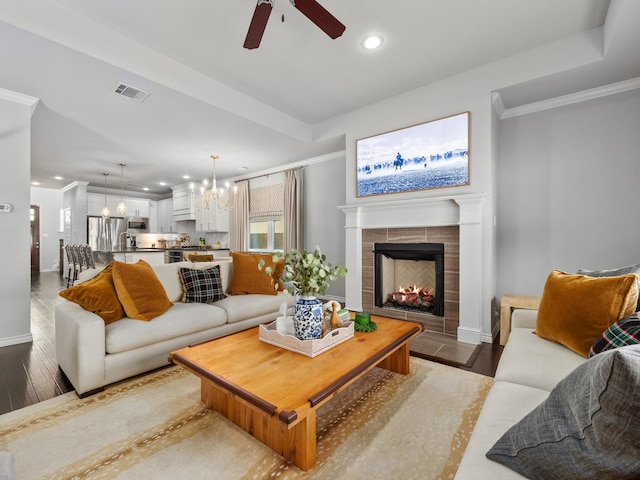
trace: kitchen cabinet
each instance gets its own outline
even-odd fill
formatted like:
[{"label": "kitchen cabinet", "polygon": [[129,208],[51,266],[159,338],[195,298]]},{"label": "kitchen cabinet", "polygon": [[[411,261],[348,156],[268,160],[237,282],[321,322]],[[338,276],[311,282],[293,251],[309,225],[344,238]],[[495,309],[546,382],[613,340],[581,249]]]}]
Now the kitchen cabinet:
[{"label": "kitchen cabinet", "polygon": [[[87,193],[87,209],[88,215],[92,215],[97,216],[101,215],[103,209],[105,205],[105,197],[103,194],[91,193]],[[111,216],[118,216],[116,210],[118,204],[120,200],[120,196],[106,195],[106,203],[109,210]]]},{"label": "kitchen cabinet", "polygon": [[148,218],[150,215],[150,200],[135,198],[126,197],[124,199],[127,209],[126,216],[131,217],[143,217]]},{"label": "kitchen cabinet", "polygon": [[173,190],[173,221],[196,220],[196,206],[195,195],[189,185],[185,187],[175,187]]},{"label": "kitchen cabinet", "polygon": [[209,207],[204,207],[202,200],[202,195],[196,195],[196,231],[209,232],[229,232],[229,210],[219,209],[215,203],[209,205]]},{"label": "kitchen cabinet", "polygon": [[159,232],[157,209],[157,201],[150,201],[150,210],[148,226],[149,228],[149,232]]},{"label": "kitchen cabinet", "polygon": [[[149,217],[150,213],[150,200],[130,197],[124,197],[124,201],[127,208],[127,213],[123,216],[130,217],[134,216],[145,217]],[[104,194],[92,193],[88,193],[87,196],[88,215],[101,215],[105,202],[105,198]],[[106,195],[107,205],[111,216],[119,216],[116,210],[121,198],[119,195]]]},{"label": "kitchen cabinet", "polygon": [[164,199],[157,202],[157,223],[158,221],[157,230],[159,232],[171,232],[175,231],[173,228],[173,201],[172,197],[167,199]]}]

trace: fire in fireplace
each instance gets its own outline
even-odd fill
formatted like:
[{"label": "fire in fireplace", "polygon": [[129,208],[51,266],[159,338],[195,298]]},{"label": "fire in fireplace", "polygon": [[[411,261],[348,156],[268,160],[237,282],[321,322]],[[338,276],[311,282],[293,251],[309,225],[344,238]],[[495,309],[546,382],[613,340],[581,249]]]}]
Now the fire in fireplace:
[{"label": "fire in fireplace", "polygon": [[388,299],[383,306],[397,306],[402,307],[406,306],[414,308],[422,309],[429,311],[433,309],[434,303],[433,288],[428,290],[414,285],[410,287],[399,287],[397,292],[393,292],[387,296]]},{"label": "fire in fireplace", "polygon": [[440,316],[444,316],[444,244],[434,243],[375,243],[374,247],[375,261],[374,270],[375,292],[375,305],[384,308],[395,308]]}]

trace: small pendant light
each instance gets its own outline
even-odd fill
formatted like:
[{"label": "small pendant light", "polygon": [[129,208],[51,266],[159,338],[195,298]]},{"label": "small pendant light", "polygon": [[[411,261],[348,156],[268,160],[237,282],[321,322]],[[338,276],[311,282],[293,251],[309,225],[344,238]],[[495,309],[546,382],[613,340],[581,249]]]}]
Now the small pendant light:
[{"label": "small pendant light", "polygon": [[124,216],[127,212],[127,208],[123,198],[123,170],[126,165],[121,163],[120,165],[121,167],[121,197],[120,202],[117,207],[117,212],[119,216]]},{"label": "small pendant light", "polygon": [[101,213],[103,219],[107,219],[110,218],[110,212],[107,205],[107,179],[108,173],[103,173],[104,177],[104,207]]}]

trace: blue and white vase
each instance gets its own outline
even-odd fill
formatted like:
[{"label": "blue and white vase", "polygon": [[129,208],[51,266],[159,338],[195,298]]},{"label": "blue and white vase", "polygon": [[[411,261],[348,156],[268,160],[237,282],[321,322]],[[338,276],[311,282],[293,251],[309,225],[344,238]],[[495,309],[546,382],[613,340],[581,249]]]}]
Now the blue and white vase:
[{"label": "blue and white vase", "polygon": [[300,297],[293,305],[292,310],[294,325],[294,332],[296,337],[301,340],[309,340],[320,339],[322,335],[323,319],[323,303],[315,297],[311,296],[309,297]]}]

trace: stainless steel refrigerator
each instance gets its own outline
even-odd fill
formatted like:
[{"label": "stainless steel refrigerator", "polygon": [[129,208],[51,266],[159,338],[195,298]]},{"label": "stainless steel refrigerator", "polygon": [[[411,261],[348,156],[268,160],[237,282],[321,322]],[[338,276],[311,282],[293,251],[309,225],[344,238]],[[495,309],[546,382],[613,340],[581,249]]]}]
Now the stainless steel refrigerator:
[{"label": "stainless steel refrigerator", "polygon": [[126,235],[120,235],[126,231],[126,222],[124,217],[110,217],[105,219],[100,216],[87,216],[87,241],[93,252],[110,252],[116,249],[120,249],[126,247]]}]

